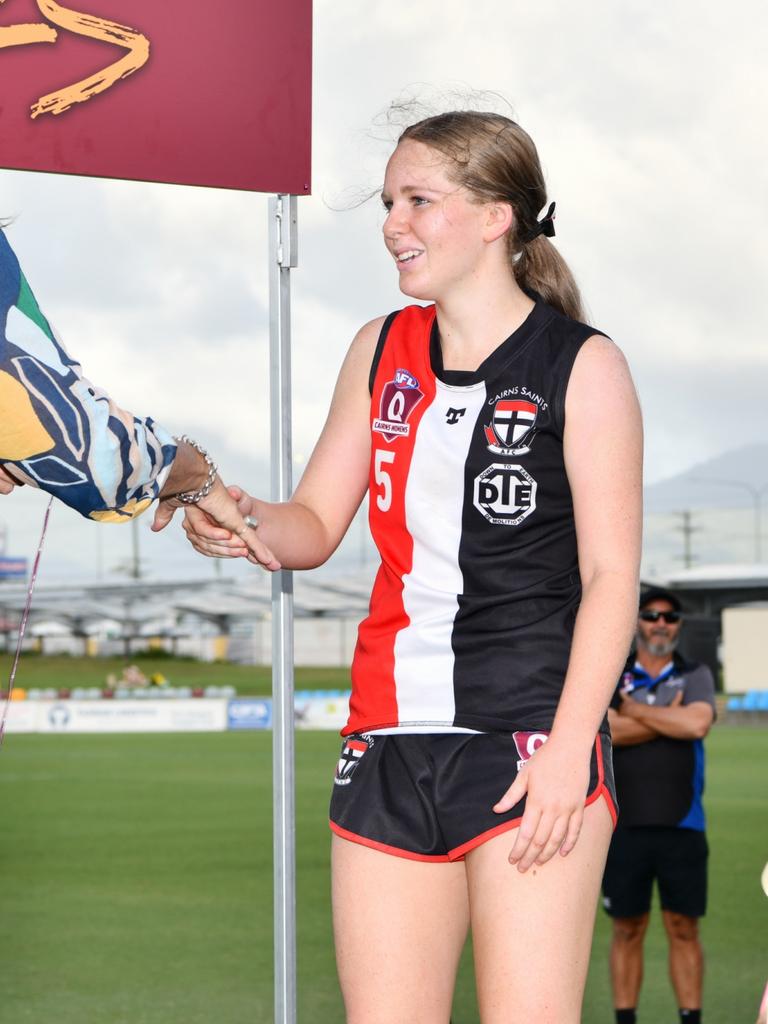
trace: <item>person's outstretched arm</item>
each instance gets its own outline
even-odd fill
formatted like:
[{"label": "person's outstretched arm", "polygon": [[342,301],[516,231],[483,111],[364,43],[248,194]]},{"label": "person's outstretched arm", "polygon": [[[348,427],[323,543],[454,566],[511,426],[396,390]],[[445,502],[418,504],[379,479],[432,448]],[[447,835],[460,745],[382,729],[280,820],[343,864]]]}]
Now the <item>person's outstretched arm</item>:
[{"label": "person's outstretched arm", "polygon": [[27,484],[47,491],[85,517],[101,522],[124,522],[145,511],[155,499],[160,499],[153,529],[162,529],[171,519],[180,494],[199,495],[200,506],[217,523],[242,537],[252,554],[271,569],[280,566],[247,526],[235,503],[202,454],[192,444],[177,440],[151,417],[139,417],[118,407],[106,391],[91,384],[83,375],[79,364],[69,356],[51,325],[42,312],[3,230],[0,228],[0,495],[9,494],[17,484]]},{"label": "person's outstretched arm", "polygon": [[[238,488],[232,490],[238,499],[240,511],[258,521],[257,535],[286,569],[312,568],[326,561],[341,541],[359,506],[368,485],[371,445],[370,438],[368,377],[376,344],[384,318],[367,323],[355,337],[340,371],[327,421],[303,475],[290,501],[278,504],[258,500]],[[193,546],[202,554],[219,557],[248,556],[241,540],[216,527],[196,508],[186,512],[184,527]],[[262,561],[251,555],[251,561]]]},{"label": "person's outstretched arm", "polygon": [[150,417],[139,417],[120,409],[107,393],[84,378],[79,364],[69,356],[38,304],[4,232],[0,233],[0,462],[15,481],[44,489],[83,515],[99,521],[119,521],[143,512],[161,493],[178,448],[170,433]]}]

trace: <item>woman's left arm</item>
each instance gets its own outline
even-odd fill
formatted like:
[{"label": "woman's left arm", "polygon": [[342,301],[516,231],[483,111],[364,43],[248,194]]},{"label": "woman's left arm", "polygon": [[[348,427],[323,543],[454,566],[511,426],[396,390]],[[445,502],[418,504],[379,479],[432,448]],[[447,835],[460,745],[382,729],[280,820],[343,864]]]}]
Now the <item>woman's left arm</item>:
[{"label": "woman's left arm", "polygon": [[567,391],[564,457],[573,500],[582,593],[563,692],[548,740],[528,762],[494,810],[507,811],[527,794],[526,806],[509,859],[523,872],[534,863],[543,864],[559,850],[564,855],[574,848],[581,826],[588,783],[590,759],[596,736],[628,652],[636,624],[642,520],[642,425],[638,400],[627,364],[620,350],[606,338],[595,335],[584,344],[574,364]]}]

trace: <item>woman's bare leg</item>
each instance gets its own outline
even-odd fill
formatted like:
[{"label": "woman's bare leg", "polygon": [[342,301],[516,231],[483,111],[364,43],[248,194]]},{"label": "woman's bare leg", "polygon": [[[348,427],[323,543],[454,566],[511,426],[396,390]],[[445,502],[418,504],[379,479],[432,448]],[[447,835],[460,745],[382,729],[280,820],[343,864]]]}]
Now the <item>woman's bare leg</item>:
[{"label": "woman's bare leg", "polygon": [[587,807],[578,844],[566,858],[557,854],[543,866],[535,866],[522,875],[507,860],[515,836],[504,832],[466,855],[478,994],[482,1024],[579,1024],[599,889],[613,823],[603,799]]},{"label": "woman's bare leg", "polygon": [[468,902],[464,864],[417,862],[377,851],[334,835],[332,850],[333,911],[337,964],[347,1015],[347,1024],[449,1024],[456,970],[468,929]]}]

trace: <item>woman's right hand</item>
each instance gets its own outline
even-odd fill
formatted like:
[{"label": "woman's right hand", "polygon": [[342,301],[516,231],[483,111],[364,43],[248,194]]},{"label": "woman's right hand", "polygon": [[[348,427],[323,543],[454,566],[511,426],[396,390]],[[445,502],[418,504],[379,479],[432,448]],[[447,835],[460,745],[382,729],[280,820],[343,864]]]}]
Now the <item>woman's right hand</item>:
[{"label": "woman's right hand", "polygon": [[[231,531],[218,524],[228,521],[217,506],[210,503],[215,500],[213,492],[197,505],[186,507],[182,525],[192,546],[200,553],[208,557],[231,558],[246,557],[249,561],[270,571],[277,571],[281,566],[269,548],[260,541],[256,533],[257,527],[245,525],[236,532]],[[237,486],[229,486],[227,499],[236,503],[239,516],[245,517],[253,514],[255,502],[253,498]],[[247,543],[244,539],[247,531]]]},{"label": "woman's right hand", "polygon": [[6,495],[12,493],[15,488],[16,483],[12,477],[0,466],[0,495]]}]

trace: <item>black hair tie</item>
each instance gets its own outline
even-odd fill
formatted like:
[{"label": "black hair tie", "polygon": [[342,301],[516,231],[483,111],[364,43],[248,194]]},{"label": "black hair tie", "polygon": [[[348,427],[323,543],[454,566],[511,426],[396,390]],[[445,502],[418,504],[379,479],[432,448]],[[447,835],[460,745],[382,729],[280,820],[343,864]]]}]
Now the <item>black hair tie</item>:
[{"label": "black hair tie", "polygon": [[537,237],[542,234],[548,237],[555,237],[555,227],[554,223],[556,203],[552,202],[549,207],[545,216],[537,222],[536,226],[524,239],[524,243],[529,243]]}]

